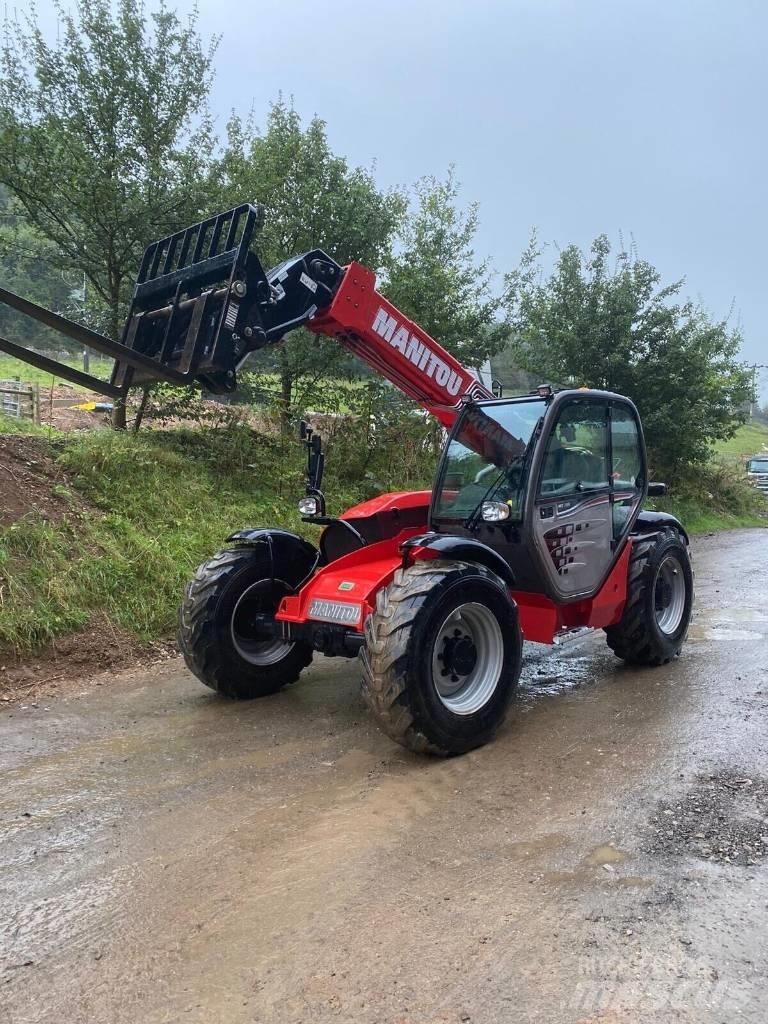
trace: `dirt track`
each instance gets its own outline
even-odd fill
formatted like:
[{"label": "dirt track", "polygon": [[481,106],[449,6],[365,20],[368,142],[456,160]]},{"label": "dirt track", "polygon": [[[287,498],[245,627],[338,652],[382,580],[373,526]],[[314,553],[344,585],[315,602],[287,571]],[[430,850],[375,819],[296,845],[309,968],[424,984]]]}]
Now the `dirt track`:
[{"label": "dirt track", "polygon": [[531,647],[517,707],[494,745],[457,760],[425,760],[397,749],[371,726],[358,696],[355,663],[321,661],[297,685],[269,701],[230,705],[203,690],[177,662],[34,708],[15,708],[0,714],[0,1020],[5,1024],[325,1022],[400,1024],[543,1022],[547,1024],[765,1021],[768,1002],[766,919],[768,900],[768,532],[754,530],[708,538],[696,546],[697,614],[683,659],[667,669],[637,672],[620,667],[597,635],[557,653]]}]

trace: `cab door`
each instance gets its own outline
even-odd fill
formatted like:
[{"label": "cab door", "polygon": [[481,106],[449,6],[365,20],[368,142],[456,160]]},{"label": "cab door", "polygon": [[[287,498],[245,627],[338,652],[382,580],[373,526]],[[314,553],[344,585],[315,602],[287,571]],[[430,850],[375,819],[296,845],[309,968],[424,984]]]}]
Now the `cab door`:
[{"label": "cab door", "polygon": [[639,419],[635,409],[626,402],[611,400],[609,406],[610,424],[611,478],[611,502],[614,549],[618,548],[630,529],[645,493],[646,479],[645,449]]},{"label": "cab door", "polygon": [[537,550],[551,591],[558,597],[566,599],[591,594],[601,585],[613,561],[614,549],[614,532],[612,502],[610,411],[609,399],[600,397],[573,397],[564,401],[550,430],[538,478],[532,523]]}]

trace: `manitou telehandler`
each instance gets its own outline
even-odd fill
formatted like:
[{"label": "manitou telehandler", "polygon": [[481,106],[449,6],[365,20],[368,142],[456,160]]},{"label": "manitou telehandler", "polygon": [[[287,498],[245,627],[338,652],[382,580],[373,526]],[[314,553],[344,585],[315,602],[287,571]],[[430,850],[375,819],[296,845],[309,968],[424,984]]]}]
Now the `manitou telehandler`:
[{"label": "manitou telehandler", "polygon": [[234,391],[237,369],[250,352],[278,342],[297,326],[332,337],[430,412],[449,432],[431,491],[387,493],[334,516],[327,516],[321,483],[324,456],[318,436],[305,426],[301,434],[308,449],[308,488],[298,504],[306,523],[323,527],[317,547],[297,534],[268,526],[241,529],[227,537],[228,547],[203,564],[185,589],[180,610],[179,643],[189,668],[203,683],[229,698],[263,697],[296,680],[315,653],[361,658],[363,697],[387,735],[412,750],[446,755],[464,752],[490,740],[502,721],[518,682],[523,639],[548,644],[584,627],[602,628],[617,657],[635,665],[664,665],[679,654],[690,620],[693,590],[686,532],[673,516],[641,509],[647,495],[663,493],[663,484],[648,484],[643,431],[633,402],[616,394],[588,389],[554,391],[547,385],[521,398],[498,398],[416,324],[410,321],[377,291],[375,274],[357,263],[342,267],[318,249],[296,257],[265,273],[250,243],[261,212],[247,204],[151,244],[145,253],[120,344],[0,289],[0,301],[116,359],[111,381],[103,382],[0,338],[0,349],[58,375],[122,400],[130,387],[158,380],[200,385],[212,392]]}]

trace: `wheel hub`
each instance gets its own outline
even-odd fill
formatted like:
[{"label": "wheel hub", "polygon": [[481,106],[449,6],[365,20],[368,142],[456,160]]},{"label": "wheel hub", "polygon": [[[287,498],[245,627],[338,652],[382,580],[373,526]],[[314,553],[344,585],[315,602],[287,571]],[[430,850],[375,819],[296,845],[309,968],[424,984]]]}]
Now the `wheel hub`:
[{"label": "wheel hub", "polygon": [[658,569],[654,587],[654,609],[657,625],[664,634],[671,636],[676,633],[684,619],[686,600],[686,583],[682,565],[674,554],[669,554],[662,562]]},{"label": "wheel hub", "polygon": [[477,650],[471,636],[456,628],[453,636],[444,638],[442,653],[438,653],[438,658],[442,663],[443,667],[441,671],[441,676],[450,676],[452,681],[457,682],[459,678],[469,675],[475,667],[477,660]]},{"label": "wheel hub", "polygon": [[275,664],[284,658],[294,645],[277,638],[269,627],[269,623],[282,596],[290,591],[286,583],[278,580],[260,580],[248,587],[240,597],[233,611],[230,628],[233,645],[242,659],[256,667],[261,667]]},{"label": "wheel hub", "polygon": [[657,584],[655,596],[655,606],[657,610],[662,610],[666,608],[670,605],[672,598],[672,589],[666,581],[660,579]]},{"label": "wheel hub", "polygon": [[490,701],[500,680],[504,657],[504,642],[499,622],[492,610],[484,604],[469,602],[454,609],[446,618],[435,636],[431,659],[433,684],[439,699],[446,708],[457,715],[470,715],[480,710]]}]

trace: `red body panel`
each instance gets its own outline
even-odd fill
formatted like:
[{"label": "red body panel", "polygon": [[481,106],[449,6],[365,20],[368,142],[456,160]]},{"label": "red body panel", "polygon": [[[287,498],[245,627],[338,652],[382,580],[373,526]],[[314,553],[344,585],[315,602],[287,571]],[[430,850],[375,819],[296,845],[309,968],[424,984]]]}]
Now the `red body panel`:
[{"label": "red body panel", "polygon": [[376,291],[376,274],[358,263],[351,263],[345,270],[345,275],[329,307],[308,321],[307,328],[316,333],[333,337],[392,383],[405,394],[419,403],[449,429],[455,422],[462,399],[466,394],[476,399],[494,398],[493,394],[476,379],[473,374],[415,323],[406,318],[399,310]]},{"label": "red body panel", "polygon": [[296,623],[310,621],[310,606],[313,600],[340,602],[357,605],[359,611],[355,620],[344,623],[354,630],[361,631],[364,621],[375,605],[377,592],[391,581],[395,571],[402,562],[399,544],[408,537],[423,532],[421,528],[409,528],[403,530],[395,537],[360,548],[334,561],[318,570],[297,595],[284,597],[275,616],[277,621]]},{"label": "red body panel", "polygon": [[548,644],[552,643],[557,633],[564,630],[582,627],[602,628],[615,624],[620,620],[626,600],[627,578],[632,542],[630,538],[602,587],[592,598],[559,605],[544,595],[521,591],[512,591],[512,595],[518,605],[521,629],[526,640]]},{"label": "red body panel", "polygon": [[409,492],[393,492],[380,495],[350,508],[340,515],[340,519],[348,520],[358,518],[365,518],[386,512],[423,507],[424,511],[424,530],[428,529],[427,520],[428,510],[431,498],[431,490]]},{"label": "red body panel", "polygon": [[[339,558],[317,571],[297,595],[284,598],[275,617],[279,621],[293,623],[316,621],[308,615],[313,600],[339,602],[356,605],[358,610],[355,618],[346,623],[352,630],[361,631],[366,617],[374,608],[378,591],[391,582],[395,571],[403,562],[399,547],[402,541],[421,532],[421,527],[403,529],[395,537],[361,548]],[[559,605],[544,595],[525,591],[510,591],[518,606],[520,624],[524,639],[551,645],[559,632],[580,627],[602,628],[616,623],[620,620],[626,600],[627,576],[632,543],[629,539],[601,589],[591,598]],[[387,499],[399,498],[403,495],[384,495],[355,508],[360,509]],[[405,496],[416,498],[421,492],[403,492]]]}]

